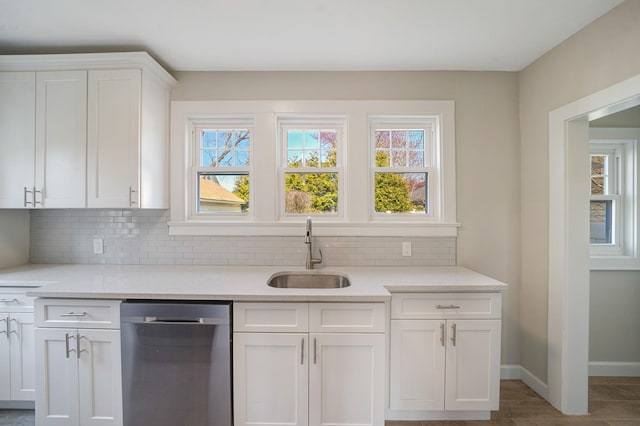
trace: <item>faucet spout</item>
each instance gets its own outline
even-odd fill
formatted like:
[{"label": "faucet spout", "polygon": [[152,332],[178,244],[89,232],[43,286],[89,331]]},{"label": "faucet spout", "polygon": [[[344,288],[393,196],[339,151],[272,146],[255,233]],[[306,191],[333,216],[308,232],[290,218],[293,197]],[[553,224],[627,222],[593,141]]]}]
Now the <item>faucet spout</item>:
[{"label": "faucet spout", "polygon": [[319,249],[320,258],[313,258],[312,239],[312,222],[310,216],[306,220],[306,226],[305,243],[307,246],[306,264],[305,266],[307,270],[312,270],[314,267],[314,265],[322,263],[322,253]]}]

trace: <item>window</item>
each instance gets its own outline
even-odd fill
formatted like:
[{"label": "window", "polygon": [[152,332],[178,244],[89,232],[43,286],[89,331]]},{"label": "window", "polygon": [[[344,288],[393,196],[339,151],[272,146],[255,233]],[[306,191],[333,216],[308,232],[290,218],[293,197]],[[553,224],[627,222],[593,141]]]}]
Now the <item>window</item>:
[{"label": "window", "polygon": [[212,120],[196,124],[192,131],[192,138],[194,161],[191,176],[192,182],[192,216],[210,216],[215,215],[238,216],[246,216],[250,211],[250,195],[251,171],[250,162],[253,131],[250,120]]},{"label": "window", "polygon": [[622,186],[623,182],[621,178],[621,168],[624,163],[624,147],[618,144],[604,143],[591,143],[590,164],[590,189],[591,193],[590,204],[590,244],[598,247],[603,254],[605,249],[611,254],[622,254],[623,224],[622,220],[623,202],[621,195],[623,190]]},{"label": "window", "polygon": [[437,181],[437,155],[434,137],[437,133],[437,117],[370,117],[371,156],[373,191],[372,197],[373,203],[372,213],[374,217],[381,218],[393,216],[406,218],[409,216],[434,218],[436,210],[435,201],[438,193],[434,191],[433,181]]},{"label": "window", "polygon": [[256,235],[299,236],[306,216],[314,216],[314,234],[321,236],[427,236],[448,237],[457,236],[455,180],[455,142],[454,103],[450,101],[173,101],[171,107],[171,204],[170,235]]},{"label": "window", "polygon": [[590,133],[589,153],[590,169],[590,187],[589,220],[591,265],[592,269],[631,269],[640,268],[638,256],[638,228],[637,189],[638,185],[637,166],[637,137],[640,133],[637,129],[621,129],[591,128]]},{"label": "window", "polygon": [[279,146],[281,150],[279,198],[280,202],[280,218],[285,219],[302,215],[306,216],[313,215],[329,217],[342,217],[344,208],[342,193],[343,182],[342,169],[342,154],[340,149],[342,145],[344,120],[322,120],[315,117],[280,117],[278,120],[280,132]]}]

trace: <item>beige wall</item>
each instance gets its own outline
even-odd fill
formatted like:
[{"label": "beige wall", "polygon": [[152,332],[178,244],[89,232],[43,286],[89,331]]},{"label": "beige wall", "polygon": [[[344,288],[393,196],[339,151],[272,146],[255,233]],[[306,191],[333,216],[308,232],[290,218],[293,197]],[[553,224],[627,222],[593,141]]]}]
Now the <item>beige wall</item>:
[{"label": "beige wall", "polygon": [[29,212],[25,210],[0,210],[0,267],[5,267],[19,265],[27,263],[29,259]]},{"label": "beige wall", "polygon": [[339,100],[359,99],[382,100],[454,100],[456,104],[456,141],[458,221],[462,223],[458,241],[458,263],[510,284],[509,290],[505,294],[504,306],[503,363],[516,365],[520,362],[518,322],[519,295],[520,229],[519,137],[518,116],[518,81],[516,73],[487,72],[180,72],[175,74],[178,82],[172,93],[172,100],[262,100],[277,99],[310,100],[334,99]]},{"label": "beige wall", "polygon": [[522,346],[522,365],[541,380],[546,381],[547,365],[548,219],[548,116],[550,111],[631,77],[640,73],[640,1],[628,0],[579,32],[526,68],[519,75],[519,97],[521,144],[521,235],[522,241],[521,297],[520,314]]},{"label": "beige wall", "polygon": [[640,299],[640,271],[591,271],[590,278],[591,299],[590,306],[589,361],[603,362],[631,362],[640,363],[640,340],[639,336],[640,324],[640,310],[638,306]]}]

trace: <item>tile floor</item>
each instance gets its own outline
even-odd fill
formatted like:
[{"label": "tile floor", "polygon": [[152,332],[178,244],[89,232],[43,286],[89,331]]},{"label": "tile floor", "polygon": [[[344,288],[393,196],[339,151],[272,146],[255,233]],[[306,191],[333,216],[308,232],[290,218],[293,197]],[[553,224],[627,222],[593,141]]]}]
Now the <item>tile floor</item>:
[{"label": "tile floor", "polygon": [[[608,377],[591,377],[589,381],[589,416],[564,416],[528,387],[518,380],[501,381],[501,395],[500,410],[492,413],[492,419],[487,421],[412,422],[387,421],[385,426],[482,426],[486,425],[503,426],[604,426],[640,426],[640,378]],[[0,410],[0,426],[35,426],[33,410]]]}]

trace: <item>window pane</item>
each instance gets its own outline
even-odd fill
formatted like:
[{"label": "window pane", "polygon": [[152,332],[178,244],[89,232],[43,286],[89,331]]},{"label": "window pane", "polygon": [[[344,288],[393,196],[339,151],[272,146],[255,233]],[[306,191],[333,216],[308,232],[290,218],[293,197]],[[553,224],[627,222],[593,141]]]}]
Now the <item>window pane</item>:
[{"label": "window pane", "polygon": [[285,214],[307,214],[311,213],[318,214],[334,214],[337,212],[338,200],[338,173],[285,173]]},{"label": "window pane", "polygon": [[590,244],[613,244],[612,233],[612,224],[613,202],[612,200],[590,201]]},{"label": "window pane", "polygon": [[213,173],[198,173],[198,212],[221,212],[230,213],[232,212],[241,213],[249,211],[249,178],[248,173],[229,174]]},{"label": "window pane", "polygon": [[201,132],[201,141],[200,154],[201,160],[200,165],[203,167],[245,167],[249,165],[249,150],[251,135],[249,129],[208,129]]},{"label": "window pane", "polygon": [[591,155],[591,195],[607,195],[609,191],[607,189],[607,176],[608,172],[607,167],[608,159],[608,155]]},{"label": "window pane", "polygon": [[376,130],[375,132],[376,144],[376,148],[389,148],[390,146],[390,132],[386,130]]},{"label": "window pane", "polygon": [[308,130],[306,131],[305,132],[305,136],[304,145],[305,149],[318,149],[319,147],[319,131],[315,130]]},{"label": "window pane", "polygon": [[336,147],[337,131],[334,129],[325,130],[313,129],[304,129],[302,130],[287,130],[287,166],[292,168],[299,167],[335,167],[337,164],[337,154]]},{"label": "window pane", "polygon": [[425,167],[425,134],[424,130],[395,129],[390,131],[386,130],[375,130],[376,144],[376,167]]},{"label": "window pane", "polygon": [[428,200],[427,186],[428,178],[427,173],[375,173],[375,211],[385,213],[416,213],[423,214],[428,213],[427,198]]}]

